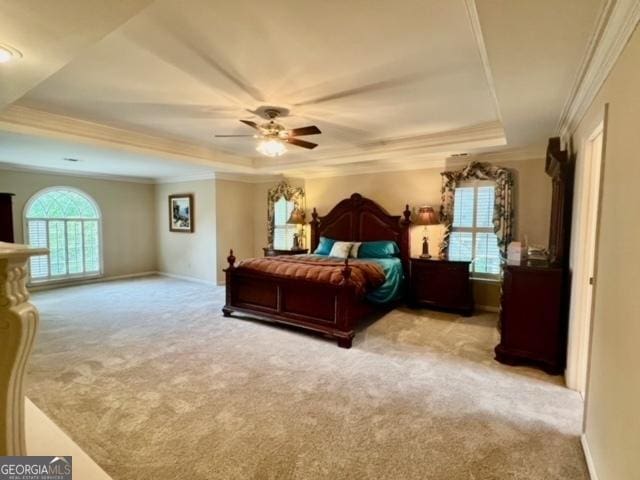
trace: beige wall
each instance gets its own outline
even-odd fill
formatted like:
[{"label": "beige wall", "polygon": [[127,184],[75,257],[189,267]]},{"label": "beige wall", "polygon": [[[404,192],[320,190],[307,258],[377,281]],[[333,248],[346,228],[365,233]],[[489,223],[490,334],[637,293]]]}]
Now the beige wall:
[{"label": "beige wall", "polygon": [[[438,209],[441,202],[441,167],[421,170],[378,173],[326,178],[315,178],[306,180],[307,205],[309,209],[316,206],[321,216],[340,200],[349,196],[356,191],[367,197],[372,198],[392,214],[400,215],[408,203],[412,210],[422,205],[431,205]],[[549,230],[551,195],[551,181],[544,171],[544,159],[540,158],[520,161],[500,162],[500,165],[512,169],[515,175],[516,185],[516,215],[515,238],[519,239],[527,235],[530,243],[547,246]],[[417,232],[412,234],[412,253],[419,253],[422,227],[413,227]],[[435,249],[439,243],[436,226],[429,232]]]},{"label": "beige wall", "polygon": [[[157,265],[160,272],[197,279],[208,282],[215,283],[217,278],[216,245],[216,205],[215,180],[207,180],[162,184],[155,185],[155,215],[157,219],[156,237],[157,245]],[[172,194],[182,194],[189,193],[194,194],[194,233],[170,232],[169,227],[168,196]]]},{"label": "beige wall", "polygon": [[[421,205],[431,205],[438,209],[441,202],[441,167],[421,170],[378,173],[325,178],[307,179],[305,183],[308,210],[315,206],[321,215],[326,213],[339,201],[356,192],[373,199],[394,215],[400,215],[408,203],[412,211]],[[515,175],[516,189],[516,210],[515,239],[523,239],[526,234],[530,244],[548,246],[551,196],[551,181],[544,171],[544,158],[519,161],[500,162],[500,165],[512,169]],[[496,282],[474,282],[474,296],[477,305],[498,307],[500,285]],[[428,227],[430,249],[432,253],[438,251],[442,235],[442,227]],[[423,227],[413,227],[411,233],[411,245],[412,255],[420,255]]]},{"label": "beige wall", "polygon": [[640,414],[638,408],[640,401],[640,297],[637,293],[640,277],[638,254],[638,240],[640,236],[640,218],[637,213],[640,202],[638,183],[640,176],[640,136],[638,132],[640,120],[640,31],[636,31],[573,137],[573,142],[581,162],[584,144],[601,117],[605,103],[609,104],[603,176],[598,246],[594,311],[592,331],[590,369],[588,381],[585,419],[586,437],[599,480],[640,479]]},{"label": "beige wall", "polygon": [[156,253],[154,205],[154,185],[138,183],[92,179],[83,177],[31,172],[0,170],[0,191],[15,193],[14,202],[14,227],[17,242],[23,242],[23,224],[22,219],[24,207],[29,198],[41,189],[56,186],[67,186],[79,189],[90,195],[98,204],[102,213],[102,228],[104,275],[108,277],[152,271],[156,270]]},{"label": "beige wall", "polygon": [[[215,183],[217,212],[216,214],[217,250],[217,283],[224,283],[224,274],[223,270],[227,265],[227,258],[230,249],[234,249],[234,254],[238,260],[244,258],[256,256],[254,245],[254,227],[255,221],[254,216],[254,191],[257,185],[233,181],[217,179]],[[265,195],[265,204],[263,208],[266,213],[266,192]]]}]

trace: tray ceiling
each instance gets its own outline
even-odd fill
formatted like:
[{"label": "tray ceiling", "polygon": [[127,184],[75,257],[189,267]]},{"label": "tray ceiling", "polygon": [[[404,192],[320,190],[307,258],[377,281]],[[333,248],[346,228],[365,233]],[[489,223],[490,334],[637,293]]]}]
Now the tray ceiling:
[{"label": "tray ceiling", "polygon": [[[602,1],[598,0],[573,0],[524,2],[477,0],[453,0],[414,0],[295,2],[284,0],[269,2],[268,8],[253,0],[214,3],[207,0],[155,1],[100,39],[88,39],[84,49],[19,99],[18,105],[191,145],[248,159],[256,173],[281,173],[290,170],[304,175],[305,169],[336,168],[339,164],[396,162],[401,155],[432,162],[434,157],[473,149],[541,143],[552,133],[575,75]],[[280,121],[290,128],[316,124],[324,133],[311,139],[320,146],[311,152],[291,147],[285,157],[273,160],[258,156],[253,138],[220,139],[213,134],[252,134],[238,119],[257,119],[250,111],[267,104],[290,108],[291,114]],[[127,175],[134,172],[124,162],[121,173]],[[547,12],[561,3],[555,14]]]}]

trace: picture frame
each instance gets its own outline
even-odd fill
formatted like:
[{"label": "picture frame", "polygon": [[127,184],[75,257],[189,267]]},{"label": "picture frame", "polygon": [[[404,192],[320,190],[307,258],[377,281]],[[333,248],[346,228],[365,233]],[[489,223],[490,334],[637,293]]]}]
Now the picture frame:
[{"label": "picture frame", "polygon": [[193,194],[173,194],[168,196],[169,204],[169,229],[171,232],[190,233],[194,233],[194,198]]}]

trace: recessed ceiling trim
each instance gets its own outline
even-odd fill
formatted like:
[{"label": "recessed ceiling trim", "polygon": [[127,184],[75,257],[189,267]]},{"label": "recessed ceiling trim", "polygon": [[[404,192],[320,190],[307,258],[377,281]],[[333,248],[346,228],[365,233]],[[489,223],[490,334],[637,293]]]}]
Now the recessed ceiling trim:
[{"label": "recessed ceiling trim", "polygon": [[22,106],[12,105],[0,113],[0,128],[16,133],[32,134],[52,138],[63,139],[83,143],[127,150],[148,154],[166,156],[187,161],[205,166],[223,168],[233,167],[239,171],[248,173],[252,172],[251,159],[236,156],[191,144],[95,123],[61,115],[42,111]]},{"label": "recessed ceiling trim", "polygon": [[441,153],[445,154],[477,148],[496,147],[505,145],[506,141],[501,123],[496,121],[469,127],[432,134],[409,137],[391,138],[360,145],[358,148],[325,153],[309,161],[256,159],[254,164],[258,172],[280,172],[295,169],[303,169],[310,166],[338,166],[347,160],[351,163],[358,162],[369,162],[375,160],[397,159],[399,154],[413,158]]},{"label": "recessed ceiling trim", "polygon": [[284,175],[280,174],[270,175],[253,175],[239,174],[227,172],[215,172],[215,178],[221,180],[232,181],[237,182],[254,184],[276,182],[283,179]]},{"label": "recessed ceiling trim", "polygon": [[153,178],[128,176],[105,174],[93,172],[87,172],[58,168],[34,166],[30,165],[16,164],[8,162],[0,162],[0,170],[32,173],[36,172],[44,174],[89,178],[99,180],[113,181],[146,184],[152,184],[157,182]]},{"label": "recessed ceiling trim", "polygon": [[464,0],[466,11],[477,46],[483,67],[485,78],[494,106],[496,115],[500,122],[503,122],[500,106],[495,88],[495,84],[485,44],[476,4],[475,0]]},{"label": "recessed ceiling trim", "polygon": [[556,131],[566,142],[575,131],[587,110],[592,103],[633,33],[640,20],[640,0],[606,0],[600,12],[592,35],[572,88],[559,119]]},{"label": "recessed ceiling trim", "polygon": [[287,178],[295,176],[305,179],[324,178],[386,173],[412,171],[432,169],[442,169],[445,164],[445,155],[435,159],[425,159],[418,161],[406,162],[402,164],[393,164],[370,166],[357,166],[343,167],[336,169],[327,168],[323,171],[309,173],[302,170],[294,170],[283,172]]},{"label": "recessed ceiling trim", "polygon": [[452,156],[447,158],[447,167],[454,164],[466,165],[472,161],[493,163],[502,162],[514,162],[545,158],[546,145],[531,145],[523,147],[511,148],[498,151],[486,152],[470,153],[464,156]]},{"label": "recessed ceiling trim", "polygon": [[402,171],[411,171],[438,168],[442,170],[451,166],[465,165],[472,161],[495,163],[502,162],[516,162],[544,158],[546,145],[531,145],[526,147],[510,148],[495,152],[472,153],[461,157],[453,157],[446,155],[439,156],[435,155],[419,159],[389,161],[383,164],[341,167],[338,165],[334,168],[327,167],[320,171],[309,172],[303,168],[283,171],[287,177],[296,176],[304,179],[349,176]]}]

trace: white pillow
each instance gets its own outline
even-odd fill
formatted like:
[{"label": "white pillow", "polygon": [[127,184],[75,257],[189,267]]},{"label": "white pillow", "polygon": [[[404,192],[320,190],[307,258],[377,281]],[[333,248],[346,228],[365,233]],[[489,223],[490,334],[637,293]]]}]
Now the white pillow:
[{"label": "white pillow", "polygon": [[358,258],[358,252],[362,242],[353,242],[349,256],[352,258]]},{"label": "white pillow", "polygon": [[352,248],[352,242],[348,242],[336,241],[333,245],[329,254],[329,256],[333,257],[344,258],[348,258]]}]

